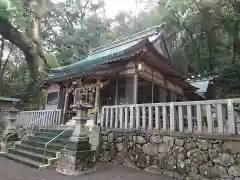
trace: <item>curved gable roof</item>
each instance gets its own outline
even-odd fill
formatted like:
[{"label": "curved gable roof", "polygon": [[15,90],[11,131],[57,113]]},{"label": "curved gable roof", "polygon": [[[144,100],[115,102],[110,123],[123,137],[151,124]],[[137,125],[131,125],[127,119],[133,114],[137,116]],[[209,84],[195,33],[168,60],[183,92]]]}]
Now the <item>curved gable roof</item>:
[{"label": "curved gable roof", "polygon": [[[92,49],[87,57],[75,63],[71,64],[67,66],[56,68],[51,69],[46,75],[49,79],[57,79],[72,76],[78,73],[82,73],[93,69],[98,65],[114,62],[133,55],[140,52],[146,43],[146,42],[151,43],[155,47],[155,43],[162,39],[163,36],[160,30],[161,26],[157,26],[152,28],[151,28],[141,32],[121,39],[113,42],[113,43]],[[161,54],[166,55],[167,49],[162,49],[165,47],[160,44],[160,48],[156,48]]]}]

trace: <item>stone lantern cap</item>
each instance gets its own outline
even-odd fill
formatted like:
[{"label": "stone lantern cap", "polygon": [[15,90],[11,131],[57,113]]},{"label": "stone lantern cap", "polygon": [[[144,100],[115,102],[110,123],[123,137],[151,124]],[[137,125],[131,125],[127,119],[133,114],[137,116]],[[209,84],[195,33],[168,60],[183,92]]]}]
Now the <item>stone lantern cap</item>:
[{"label": "stone lantern cap", "polygon": [[17,119],[17,115],[19,111],[17,108],[13,107],[10,109],[9,110],[9,116],[6,118],[9,120],[16,120]]},{"label": "stone lantern cap", "polygon": [[15,114],[13,113],[18,113],[19,111],[17,108],[13,107],[10,109],[9,108],[9,113]]}]

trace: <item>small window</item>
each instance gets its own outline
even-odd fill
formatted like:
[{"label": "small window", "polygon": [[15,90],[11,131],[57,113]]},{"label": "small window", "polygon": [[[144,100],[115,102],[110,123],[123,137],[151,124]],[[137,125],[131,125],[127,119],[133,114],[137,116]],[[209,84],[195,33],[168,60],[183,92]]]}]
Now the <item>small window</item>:
[{"label": "small window", "polygon": [[57,105],[58,101],[58,92],[50,92],[52,93],[48,93],[47,100],[47,104],[50,105]]}]

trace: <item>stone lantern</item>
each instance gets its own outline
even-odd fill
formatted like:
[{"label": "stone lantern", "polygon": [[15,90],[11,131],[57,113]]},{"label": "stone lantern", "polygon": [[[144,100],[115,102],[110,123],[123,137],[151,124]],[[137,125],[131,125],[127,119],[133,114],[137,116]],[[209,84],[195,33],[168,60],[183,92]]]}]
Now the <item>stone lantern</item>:
[{"label": "stone lantern", "polygon": [[6,136],[16,131],[16,125],[17,115],[19,111],[19,110],[14,107],[12,107],[9,111],[9,116],[8,114],[6,126],[4,131],[4,135]]},{"label": "stone lantern", "polygon": [[86,122],[91,118],[88,115],[88,110],[92,108],[93,106],[90,104],[84,101],[86,95],[85,93],[81,93],[80,95],[80,99],[79,103],[71,106],[71,107],[77,111],[76,116],[75,116],[71,119],[75,120],[75,124],[76,123],[74,131],[71,138],[71,141],[73,141],[77,142],[79,139],[80,138],[87,136],[88,132],[88,128],[85,126]]},{"label": "stone lantern", "polygon": [[74,130],[69,142],[65,148],[65,149],[61,150],[59,157],[59,162],[58,160],[56,171],[66,175],[76,175],[83,174],[87,172],[95,171],[94,165],[96,161],[96,150],[91,150],[91,145],[89,141],[88,133],[88,129],[85,125],[87,121],[88,119],[89,121],[88,113],[88,109],[92,108],[92,107],[89,103],[85,102],[84,103],[85,96],[88,94],[82,93],[81,92],[78,104],[72,105],[72,109],[73,108],[77,111],[76,115],[72,118],[75,122]]}]

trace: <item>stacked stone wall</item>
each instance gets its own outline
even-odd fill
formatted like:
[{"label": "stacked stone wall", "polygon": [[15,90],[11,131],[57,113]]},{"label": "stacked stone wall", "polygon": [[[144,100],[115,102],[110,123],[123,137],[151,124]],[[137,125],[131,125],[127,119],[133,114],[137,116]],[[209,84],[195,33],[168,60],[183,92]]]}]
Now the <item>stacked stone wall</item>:
[{"label": "stacked stone wall", "polygon": [[177,179],[206,180],[240,180],[240,136],[229,136],[217,135],[219,136],[207,135],[203,136],[183,133],[173,133],[145,132],[135,131],[129,132],[104,130],[101,133],[100,160],[102,161],[115,163],[126,166],[143,170],[148,172],[166,175]]}]

